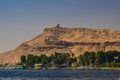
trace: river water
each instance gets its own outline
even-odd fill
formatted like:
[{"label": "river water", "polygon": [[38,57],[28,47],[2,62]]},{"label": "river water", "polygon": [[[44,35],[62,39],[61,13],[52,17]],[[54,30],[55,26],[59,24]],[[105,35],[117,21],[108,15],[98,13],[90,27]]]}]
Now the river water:
[{"label": "river water", "polygon": [[120,80],[120,71],[114,70],[0,70],[0,80]]}]

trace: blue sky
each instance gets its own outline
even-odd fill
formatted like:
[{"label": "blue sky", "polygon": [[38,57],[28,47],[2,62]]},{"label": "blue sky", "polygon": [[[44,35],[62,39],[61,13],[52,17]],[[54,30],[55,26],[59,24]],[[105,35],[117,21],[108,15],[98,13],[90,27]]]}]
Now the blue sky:
[{"label": "blue sky", "polygon": [[0,52],[2,52],[16,48],[17,46],[23,42],[27,41],[31,39],[42,32],[44,28],[49,27],[55,26],[58,22],[61,26],[66,27],[77,27],[101,29],[105,29],[120,30],[120,0],[0,0]]}]

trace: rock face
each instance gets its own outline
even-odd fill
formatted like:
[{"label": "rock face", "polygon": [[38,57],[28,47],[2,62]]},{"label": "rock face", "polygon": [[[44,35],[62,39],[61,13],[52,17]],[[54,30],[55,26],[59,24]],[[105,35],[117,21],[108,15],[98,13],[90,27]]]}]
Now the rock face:
[{"label": "rock face", "polygon": [[15,64],[20,62],[20,56],[22,55],[26,55],[31,54],[36,55],[45,54],[49,56],[50,55],[55,52],[67,53],[67,52],[75,55],[76,56],[77,56],[85,52],[86,51],[98,51],[102,50],[105,51],[112,50],[116,50],[120,51],[120,31],[115,31],[99,29],[96,30],[84,28],[64,28],[59,26],[59,24],[58,23],[56,27],[48,28],[44,29],[44,32],[31,40],[27,42],[22,43],[21,45],[14,50],[4,53],[0,54],[0,64]]}]

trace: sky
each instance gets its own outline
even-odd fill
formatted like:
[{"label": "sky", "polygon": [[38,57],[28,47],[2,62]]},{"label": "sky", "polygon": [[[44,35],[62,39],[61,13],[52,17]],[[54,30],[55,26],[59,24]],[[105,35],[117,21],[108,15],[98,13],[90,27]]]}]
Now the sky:
[{"label": "sky", "polygon": [[84,28],[103,29],[107,29],[120,31],[120,0],[0,0],[0,53],[15,49],[17,47],[22,43],[27,41],[33,38],[39,34],[47,27],[52,27],[56,25],[57,23],[60,24],[61,27],[77,27]]}]

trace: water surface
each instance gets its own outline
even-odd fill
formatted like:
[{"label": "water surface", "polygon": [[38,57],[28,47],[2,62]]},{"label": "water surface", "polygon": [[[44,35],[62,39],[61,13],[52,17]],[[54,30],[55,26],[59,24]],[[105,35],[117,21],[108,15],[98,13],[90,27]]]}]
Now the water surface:
[{"label": "water surface", "polygon": [[120,71],[112,70],[0,70],[0,80],[120,80],[119,78],[120,76]]}]

